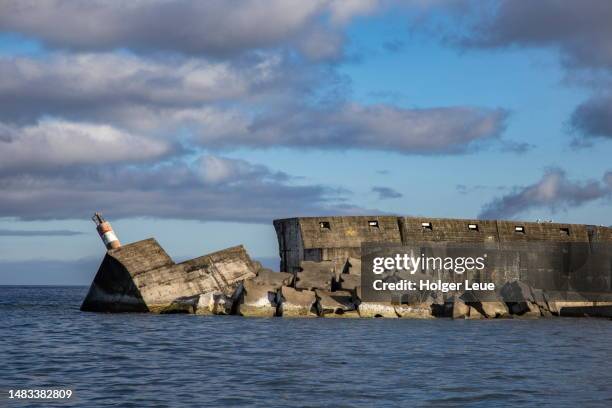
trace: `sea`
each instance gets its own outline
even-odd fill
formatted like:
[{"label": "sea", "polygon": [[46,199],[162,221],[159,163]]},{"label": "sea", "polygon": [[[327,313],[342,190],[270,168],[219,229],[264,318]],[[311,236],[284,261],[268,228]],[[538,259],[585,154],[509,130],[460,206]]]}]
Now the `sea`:
[{"label": "sea", "polygon": [[[457,320],[244,318],[236,316],[210,316],[89,313],[78,311],[88,287],[2,286],[0,292],[0,406],[13,407],[422,407],[532,407],[612,407],[612,320],[564,318],[535,320],[500,320],[478,321]],[[19,390],[71,390],[71,397],[62,399],[37,399],[9,398]]]}]

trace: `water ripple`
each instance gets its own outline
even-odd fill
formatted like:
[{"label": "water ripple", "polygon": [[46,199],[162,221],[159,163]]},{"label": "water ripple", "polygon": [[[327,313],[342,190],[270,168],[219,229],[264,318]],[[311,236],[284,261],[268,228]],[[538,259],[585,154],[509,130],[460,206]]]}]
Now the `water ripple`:
[{"label": "water ripple", "polygon": [[[0,366],[0,405],[57,407],[228,406],[302,406],[307,407],[438,406],[610,406],[612,399],[612,341],[612,322],[607,320],[579,319],[488,321],[416,320],[256,319],[175,315],[111,314],[80,313],[78,307],[88,288],[0,287]],[[51,388],[74,389],[74,397],[67,401],[23,402],[6,399],[8,389]]]}]

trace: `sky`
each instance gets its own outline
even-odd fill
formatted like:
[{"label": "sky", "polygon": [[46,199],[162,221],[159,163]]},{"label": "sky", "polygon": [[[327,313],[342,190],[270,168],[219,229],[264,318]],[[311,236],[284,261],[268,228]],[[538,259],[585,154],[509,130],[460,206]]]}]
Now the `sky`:
[{"label": "sky", "polygon": [[612,225],[612,3],[606,0],[518,2],[514,1],[422,0],[300,0],[118,1],[0,0],[0,284],[89,284],[105,251],[90,218],[96,210],[106,215],[123,244],[155,236],[176,262],[242,243],[252,256],[271,266],[278,265],[278,249],[272,219],[297,216],[387,214],[461,218],[543,220]]}]

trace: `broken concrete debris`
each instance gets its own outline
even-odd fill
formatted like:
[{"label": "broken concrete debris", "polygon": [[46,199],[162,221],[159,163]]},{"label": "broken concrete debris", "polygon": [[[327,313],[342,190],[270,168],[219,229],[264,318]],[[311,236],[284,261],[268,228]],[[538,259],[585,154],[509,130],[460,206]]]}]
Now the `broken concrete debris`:
[{"label": "broken concrete debris", "polygon": [[326,317],[358,317],[358,313],[348,313],[356,311],[356,307],[354,302],[352,293],[348,291],[337,291],[333,292],[321,289],[315,289],[316,296],[317,298],[319,315]]},{"label": "broken concrete debris", "polygon": [[301,264],[301,271],[297,274],[295,287],[298,289],[302,289],[311,290],[316,288],[331,291],[332,289],[332,282],[335,276],[336,271],[335,264],[329,261],[318,262],[310,261],[303,261]]},{"label": "broken concrete debris", "polygon": [[299,290],[286,286],[282,286],[280,292],[281,295],[278,315],[285,317],[317,317],[318,315],[317,300],[315,292],[310,290]]},{"label": "broken concrete debris", "polygon": [[202,315],[228,315],[232,314],[234,300],[232,296],[220,291],[212,291],[214,292],[209,292],[199,295],[195,313]]},{"label": "broken concrete debris", "polygon": [[[498,292],[467,291],[450,295],[435,292],[417,293],[402,298],[400,303],[363,301],[359,276],[346,273],[351,266],[342,265],[342,273],[336,274],[334,263],[305,261],[297,275],[269,270],[250,260],[243,247],[235,247],[180,264],[173,263],[156,241],[148,240],[110,250],[106,255],[81,310],[122,312],[147,311],[166,314],[183,313],[202,315],[238,315],[250,317],[274,317],[395,318],[428,319],[443,317],[458,319],[526,318],[559,315],[559,309],[551,306],[543,291],[534,289],[521,282],[509,282]],[[583,304],[582,308],[563,308],[569,316],[584,315],[588,316],[609,315],[609,307],[597,312]],[[134,259],[147,257],[151,269],[139,267],[140,263]],[[185,293],[203,291],[187,296],[171,297],[180,292]],[[174,269],[188,272],[184,275],[169,273]]]},{"label": "broken concrete debris", "polygon": [[293,274],[282,272],[275,272],[269,269],[263,268],[258,270],[257,275],[253,280],[254,283],[258,285],[264,285],[273,286],[279,289],[283,286],[293,286],[294,276]]},{"label": "broken concrete debris", "polygon": [[259,284],[253,279],[242,282],[236,290],[235,300],[237,298],[237,314],[244,316],[265,317],[272,317],[276,316],[278,303],[278,289],[275,285],[265,284]]},{"label": "broken concrete debris", "polygon": [[[305,247],[293,252],[290,247],[284,246],[281,265],[292,266],[289,272],[276,272],[263,267],[260,263],[251,259],[243,246],[237,246],[176,264],[153,238],[121,246],[111,226],[97,213],[95,221],[103,242],[108,249],[81,307],[83,311],[118,312],[184,313],[202,315],[235,315],[259,317],[345,317],[430,319],[443,317],[457,319],[536,318],[556,316],[612,317],[612,302],[551,301],[549,294],[517,280],[506,283],[497,291],[422,291],[403,295],[393,302],[373,302],[363,299],[361,287],[361,261],[357,246],[361,238],[378,236],[385,228],[390,231],[382,235],[384,242],[399,242],[408,235],[394,232],[393,217],[378,217],[375,221],[369,220],[368,229],[357,229],[355,222],[340,223],[340,231],[345,233],[344,241],[333,241],[338,237],[331,235],[326,225],[312,224],[309,219],[293,219],[275,223],[279,237],[291,238],[295,232]],[[319,260],[304,260],[304,251],[314,254],[313,248],[323,248],[314,257]],[[599,228],[595,232],[598,239],[607,240],[609,231]],[[406,218],[404,228],[406,233],[412,231]],[[321,256],[330,256],[333,260],[321,260]]]}]

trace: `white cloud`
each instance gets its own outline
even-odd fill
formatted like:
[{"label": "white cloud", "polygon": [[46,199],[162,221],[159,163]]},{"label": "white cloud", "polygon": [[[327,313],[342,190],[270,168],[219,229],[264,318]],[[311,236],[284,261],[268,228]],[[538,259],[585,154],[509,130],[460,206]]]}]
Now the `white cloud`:
[{"label": "white cloud", "polygon": [[504,218],[511,218],[534,208],[546,208],[553,212],[570,207],[576,207],[605,197],[609,197],[612,192],[612,183],[610,179],[611,172],[605,173],[603,182],[592,180],[581,182],[569,180],[563,170],[557,169],[549,169],[539,181],[533,184],[516,188],[510,193],[496,199],[485,205],[479,217],[487,219]]},{"label": "white cloud", "polygon": [[82,50],[112,50],[123,46],[136,51],[166,50],[192,54],[222,56],[258,49],[289,45],[311,31],[330,28],[325,22],[327,16],[336,21],[345,21],[356,15],[369,11],[375,6],[371,1],[357,0],[341,1],[333,0],[245,0],[238,2],[223,0],[192,1],[186,0],[169,1],[165,0],[131,1],[110,0],[76,1],[47,0],[4,0],[0,17],[0,30],[20,33],[38,38],[52,46]]},{"label": "white cloud", "polygon": [[499,109],[494,110],[468,107],[457,107],[422,109],[408,109],[382,105],[345,104],[327,109],[316,109],[304,106],[293,106],[268,115],[246,115],[238,111],[217,112],[207,111],[193,117],[198,123],[199,141],[203,146],[225,148],[236,146],[271,147],[278,146],[309,148],[387,150],[405,154],[434,154],[463,153],[484,143],[498,139],[505,128],[506,111]]},{"label": "white cloud", "polygon": [[145,161],[161,157],[171,151],[170,145],[165,142],[133,134],[105,125],[99,125],[83,123],[76,123],[54,119],[45,119],[34,125],[22,127],[15,127],[0,123],[0,134],[8,131],[9,137],[4,141],[0,137],[0,170],[8,170],[42,168],[80,164],[92,164]]}]

